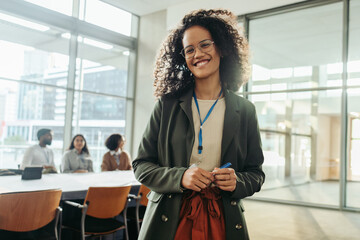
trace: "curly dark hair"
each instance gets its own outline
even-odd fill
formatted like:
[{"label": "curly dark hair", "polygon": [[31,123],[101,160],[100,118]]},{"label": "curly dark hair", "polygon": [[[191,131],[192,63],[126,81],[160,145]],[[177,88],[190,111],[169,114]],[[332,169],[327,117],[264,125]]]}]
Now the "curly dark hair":
[{"label": "curly dark hair", "polygon": [[86,154],[90,155],[87,145],[87,143],[85,137],[81,134],[76,134],[72,139],[71,143],[68,149],[69,150],[71,150],[75,148],[74,143],[75,139],[79,136],[82,137],[85,143],[84,147],[82,148],[82,152],[86,153]]},{"label": "curly dark hair", "polygon": [[119,145],[119,141],[122,141],[123,139],[123,137],[119,134],[113,134],[111,135],[107,138],[105,142],[105,146],[110,150],[115,150]]},{"label": "curly dark hair", "polygon": [[172,30],[164,42],[157,57],[154,73],[155,77],[154,83],[155,91],[154,95],[157,97],[168,96],[176,96],[180,95],[186,90],[194,85],[194,79],[186,64],[185,58],[180,53],[183,48],[182,42],[185,31],[193,26],[199,26],[203,27],[209,31],[217,48],[218,48],[222,55],[220,62],[220,79],[222,87],[233,91],[237,91],[241,85],[247,82],[250,74],[249,53],[248,43],[246,39],[239,30],[236,16],[229,11],[220,9],[206,10],[201,9],[187,14],[176,29]]}]

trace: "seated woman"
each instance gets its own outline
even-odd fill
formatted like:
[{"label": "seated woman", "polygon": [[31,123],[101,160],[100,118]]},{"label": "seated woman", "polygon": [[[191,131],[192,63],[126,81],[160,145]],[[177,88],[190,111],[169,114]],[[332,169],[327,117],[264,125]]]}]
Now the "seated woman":
[{"label": "seated woman", "polygon": [[105,145],[110,151],[104,154],[102,163],[101,167],[102,171],[124,170],[131,170],[132,168],[130,154],[123,150],[123,149],[125,142],[125,138],[119,134],[112,134],[112,135],[108,137],[105,143]]},{"label": "seated woman", "polygon": [[64,154],[62,160],[62,171],[65,173],[80,173],[93,172],[93,165],[87,146],[86,141],[83,135],[82,134],[78,134],[73,137],[69,149]]}]

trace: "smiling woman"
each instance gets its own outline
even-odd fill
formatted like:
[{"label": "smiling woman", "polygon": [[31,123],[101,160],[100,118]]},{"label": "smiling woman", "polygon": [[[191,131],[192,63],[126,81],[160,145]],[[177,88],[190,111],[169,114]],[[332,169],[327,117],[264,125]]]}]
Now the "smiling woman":
[{"label": "smiling woman", "polygon": [[[186,15],[177,29],[173,30],[165,41],[157,59],[155,70],[155,95],[159,98],[141,142],[137,158],[132,162],[136,178],[151,190],[148,196],[149,202],[138,239],[142,239],[248,239],[248,235],[242,207],[241,199],[252,195],[261,189],[265,176],[261,168],[263,156],[255,109],[252,103],[234,94],[248,78],[248,48],[246,39],[239,32],[235,16],[231,12],[224,10],[199,10]],[[224,165],[228,167],[219,168]]]},{"label": "smiling woman", "polygon": [[[220,71],[222,85],[233,91],[237,91],[241,85],[247,82],[250,74],[250,65],[248,61],[249,51],[247,41],[242,32],[238,27],[236,18],[231,13],[221,10],[211,10],[207,11],[200,11],[191,13],[185,16],[178,28],[172,31],[164,42],[162,47],[158,55],[154,72],[155,78],[154,84],[155,88],[155,97],[180,95],[194,84],[194,79],[188,65],[189,55],[183,51],[189,45],[182,45],[185,44],[183,37],[185,30],[196,27],[195,31],[200,28],[207,29],[208,33],[207,38],[200,39],[197,41],[208,40],[212,40],[215,47],[221,54],[221,59],[219,67]],[[196,50],[201,49],[204,53],[202,46],[199,49],[198,42],[190,44],[193,51],[194,57]]]}]

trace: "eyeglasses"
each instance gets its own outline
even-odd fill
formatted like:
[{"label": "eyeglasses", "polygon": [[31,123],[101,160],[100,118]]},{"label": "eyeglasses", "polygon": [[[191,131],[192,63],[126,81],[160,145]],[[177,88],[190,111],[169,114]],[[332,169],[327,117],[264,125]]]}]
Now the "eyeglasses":
[{"label": "eyeglasses", "polygon": [[[201,52],[206,53],[204,52],[209,52],[213,50],[214,42],[215,41],[209,40],[208,39],[202,41],[197,44],[197,47]],[[186,48],[182,49],[181,54],[185,59],[190,59],[194,57],[195,55],[195,51],[196,47],[192,46],[187,46]]]}]

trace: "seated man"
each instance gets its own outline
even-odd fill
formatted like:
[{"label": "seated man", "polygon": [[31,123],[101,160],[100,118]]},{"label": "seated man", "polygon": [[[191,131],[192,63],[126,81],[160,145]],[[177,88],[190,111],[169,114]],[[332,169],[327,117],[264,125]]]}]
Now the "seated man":
[{"label": "seated man", "polygon": [[47,145],[51,145],[52,141],[53,132],[49,129],[40,129],[37,133],[37,137],[39,141],[39,144],[37,144],[28,148],[25,153],[23,159],[21,166],[21,169],[24,169],[25,167],[32,166],[43,166],[46,170],[46,172],[57,172],[55,167],[53,151],[47,147]]}]

